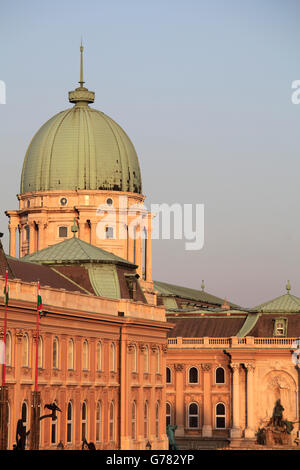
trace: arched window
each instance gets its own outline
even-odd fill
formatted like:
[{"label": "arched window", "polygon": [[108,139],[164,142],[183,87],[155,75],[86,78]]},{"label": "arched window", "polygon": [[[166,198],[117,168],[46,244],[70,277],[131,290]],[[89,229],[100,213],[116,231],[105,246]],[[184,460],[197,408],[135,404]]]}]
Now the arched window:
[{"label": "arched window", "polygon": [[116,353],[115,348],[115,344],[113,343],[111,343],[110,348],[110,371],[115,372],[116,368],[116,356],[115,358]]},{"label": "arched window", "polygon": [[190,403],[188,407],[188,427],[191,428],[198,428],[199,426],[199,408],[197,403]]},{"label": "arched window", "polygon": [[84,340],[83,345],[83,370],[88,370],[89,366],[89,348],[88,341],[86,340]]},{"label": "arched window", "polygon": [[68,344],[68,370],[74,370],[74,342],[72,338],[70,338]]},{"label": "arched window", "polygon": [[166,367],[166,383],[171,383],[171,369],[168,367]]},{"label": "arched window", "polygon": [[157,440],[159,438],[160,428],[160,403],[158,402],[156,403],[155,412],[155,432]]},{"label": "arched window", "polygon": [[71,401],[69,401],[67,409],[67,443],[70,444],[73,442],[73,406]]},{"label": "arched window", "polygon": [[137,415],[137,408],[135,400],[132,404],[132,440],[136,440],[136,433]]},{"label": "arched window", "polygon": [[[57,418],[54,422],[51,418],[51,444],[53,445],[57,444],[58,440],[57,441],[58,433],[58,423],[57,425],[58,420]],[[55,401],[54,402],[57,406],[57,402]]]},{"label": "arched window", "polygon": [[149,371],[149,349],[147,345],[145,346],[144,355],[144,373],[148,373]]},{"label": "arched window", "polygon": [[189,369],[189,383],[198,383],[198,369],[195,367],[193,367]]},{"label": "arched window", "polygon": [[156,373],[159,374],[160,374],[160,353],[161,355],[160,349],[161,348],[157,347],[156,354]]},{"label": "arched window", "polygon": [[115,421],[114,417],[115,411],[114,406],[114,402],[112,402],[110,403],[109,414],[109,439],[112,443],[115,439]]},{"label": "arched window", "polygon": [[82,403],[81,418],[81,427],[82,433],[81,431],[82,437],[81,435],[82,439],[83,442],[86,438],[87,440],[87,405],[85,401]]},{"label": "arched window", "polygon": [[225,382],[225,372],[223,367],[218,367],[215,372],[215,380],[216,384],[224,384]]},{"label": "arched window", "polygon": [[146,401],[144,405],[144,438],[148,438],[149,422],[149,411],[148,402]]},{"label": "arched window", "polygon": [[6,333],[6,338],[5,361],[6,366],[11,366],[12,364],[12,346],[11,333],[9,332]]},{"label": "arched window", "polygon": [[102,406],[101,401],[99,401],[97,402],[96,415],[96,442],[101,442],[102,438]]},{"label": "arched window", "polygon": [[166,402],[166,428],[167,426],[172,424],[172,411],[171,404],[168,402]]},{"label": "arched window", "polygon": [[102,345],[101,341],[98,341],[96,349],[96,363],[97,371],[101,371],[102,369]]},{"label": "arched window", "polygon": [[224,429],[226,426],[226,412],[224,403],[218,403],[216,406],[215,418],[216,420],[216,429]]},{"label": "arched window", "polygon": [[43,338],[40,336],[39,335],[38,342],[38,368],[42,369],[43,367]]},{"label": "arched window", "polygon": [[58,369],[59,361],[59,342],[57,337],[56,336],[53,340],[53,352],[52,350],[53,367],[54,369]]},{"label": "arched window", "polygon": [[[23,423],[24,428],[25,427],[27,433],[28,429],[29,422],[28,419],[29,419],[28,412],[28,407],[27,402],[24,401],[22,404],[21,414],[21,418]],[[26,449],[28,445],[28,436],[26,436],[26,440],[25,447]]]},{"label": "arched window", "polygon": [[137,367],[137,349],[136,345],[133,345],[132,356],[132,372],[137,372],[138,368]]},{"label": "arched window", "polygon": [[27,333],[25,333],[22,339],[22,363],[23,367],[29,367],[29,338]]}]

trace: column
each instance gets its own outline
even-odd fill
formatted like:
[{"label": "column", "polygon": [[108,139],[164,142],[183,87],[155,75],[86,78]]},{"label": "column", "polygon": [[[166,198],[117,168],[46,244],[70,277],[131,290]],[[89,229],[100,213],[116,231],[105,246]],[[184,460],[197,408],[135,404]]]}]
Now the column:
[{"label": "column", "polygon": [[204,395],[203,404],[204,408],[203,413],[203,418],[204,420],[202,430],[202,437],[211,437],[212,435],[211,414],[212,416],[211,409],[211,364],[207,363],[200,365],[203,371],[203,375],[204,379],[203,388]]},{"label": "column", "polygon": [[152,213],[148,214],[148,228],[147,232],[146,251],[146,270],[145,277],[146,281],[152,281],[152,215],[153,217]]},{"label": "column", "polygon": [[239,423],[239,370],[240,364],[238,363],[231,363],[230,366],[232,370],[233,376],[233,391],[232,389],[233,397],[233,425],[230,431],[230,437],[233,438],[240,438],[241,436],[241,429]]},{"label": "column", "polygon": [[184,408],[185,404],[184,399],[184,379],[183,375],[184,371],[184,364],[174,364],[174,368],[176,372],[175,382],[176,390],[176,399],[175,403],[176,415],[176,422],[177,428],[175,432],[176,436],[184,436]]},{"label": "column", "polygon": [[245,438],[255,438],[254,423],[254,375],[255,365],[252,363],[246,363],[245,366],[247,370],[247,427],[245,430]]},{"label": "column", "polygon": [[17,226],[15,226],[11,224],[9,224],[10,238],[10,256],[15,257],[16,257],[16,234]]}]

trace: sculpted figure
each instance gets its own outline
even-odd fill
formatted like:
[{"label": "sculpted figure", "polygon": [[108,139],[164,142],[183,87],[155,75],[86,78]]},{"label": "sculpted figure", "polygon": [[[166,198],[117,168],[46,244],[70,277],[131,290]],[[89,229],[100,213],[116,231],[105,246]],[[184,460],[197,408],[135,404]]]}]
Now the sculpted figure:
[{"label": "sculpted figure", "polygon": [[167,428],[167,434],[169,441],[169,449],[172,450],[179,450],[175,442],[174,432],[176,428],[177,430],[177,425],[168,425]]}]

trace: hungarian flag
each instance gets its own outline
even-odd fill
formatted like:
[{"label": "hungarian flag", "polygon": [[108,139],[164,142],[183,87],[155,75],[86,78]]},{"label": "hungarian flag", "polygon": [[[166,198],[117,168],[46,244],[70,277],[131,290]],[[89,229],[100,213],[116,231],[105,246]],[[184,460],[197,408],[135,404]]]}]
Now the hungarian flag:
[{"label": "hungarian flag", "polygon": [[9,291],[7,279],[8,275],[7,271],[6,270],[5,283],[3,292],[4,296],[4,302],[7,307],[8,305],[9,294],[8,291]]},{"label": "hungarian flag", "polygon": [[38,283],[38,293],[37,306],[37,310],[39,314],[40,317],[42,317],[46,315],[43,313],[43,309],[42,300],[40,292],[40,283]]},{"label": "hungarian flag", "polygon": [[4,289],[4,297],[5,305],[8,306],[9,296],[9,288],[7,282],[6,283]]}]

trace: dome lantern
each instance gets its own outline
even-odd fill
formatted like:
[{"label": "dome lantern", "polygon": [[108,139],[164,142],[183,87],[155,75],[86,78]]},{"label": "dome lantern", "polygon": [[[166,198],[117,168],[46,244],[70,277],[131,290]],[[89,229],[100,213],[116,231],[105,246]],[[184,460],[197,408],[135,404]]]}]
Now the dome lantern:
[{"label": "dome lantern", "polygon": [[83,80],[83,47],[81,43],[80,50],[80,78],[79,82],[80,86],[74,90],[69,92],[69,100],[71,103],[75,103],[75,105],[88,105],[88,103],[93,103],[95,98],[95,93],[89,90],[82,85],[85,83]]}]

